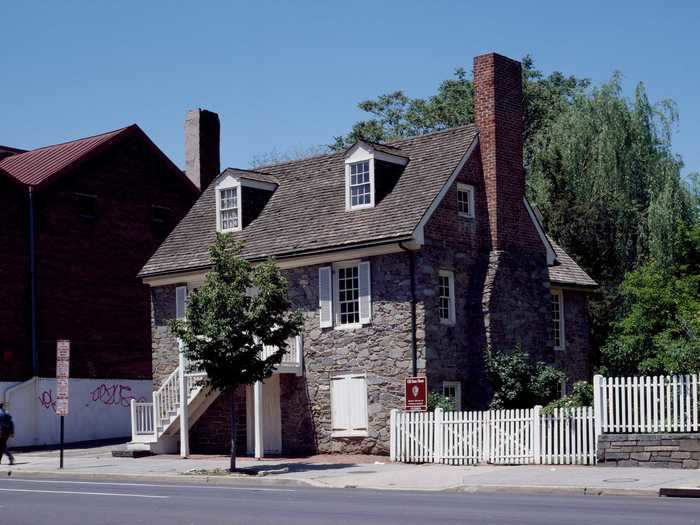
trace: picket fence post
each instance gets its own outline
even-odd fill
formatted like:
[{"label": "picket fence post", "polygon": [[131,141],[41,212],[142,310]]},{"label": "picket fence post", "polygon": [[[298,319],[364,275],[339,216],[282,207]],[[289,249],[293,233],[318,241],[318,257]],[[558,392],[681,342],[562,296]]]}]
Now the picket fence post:
[{"label": "picket fence post", "polygon": [[593,391],[594,425],[595,433],[594,438],[597,443],[599,437],[602,433],[604,422],[603,420],[605,407],[603,403],[603,398],[604,398],[602,390],[605,386],[605,379],[600,375],[596,374],[593,378]]},{"label": "picket fence post", "polygon": [[541,420],[541,411],[543,407],[540,405],[536,405],[532,412],[533,438],[533,460],[535,464],[541,464],[541,429],[542,425]]},{"label": "picket fence post", "polygon": [[491,411],[484,411],[483,414],[483,445],[481,449],[482,457],[482,461],[488,463],[490,458],[491,429],[490,427],[491,425],[490,417]]},{"label": "picket fence post", "polygon": [[434,410],[434,462],[439,464],[442,460],[443,454],[443,409],[439,407]]},{"label": "picket fence post", "polygon": [[397,454],[396,447],[396,443],[399,438],[399,432],[397,426],[397,416],[398,410],[393,408],[390,412],[390,460],[395,463]]}]

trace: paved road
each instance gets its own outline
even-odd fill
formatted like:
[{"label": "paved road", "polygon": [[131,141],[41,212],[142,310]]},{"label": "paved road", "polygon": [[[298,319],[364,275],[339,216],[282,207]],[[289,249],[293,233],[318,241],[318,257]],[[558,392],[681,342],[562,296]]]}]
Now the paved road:
[{"label": "paved road", "polygon": [[442,524],[463,523],[486,524],[587,524],[594,523],[642,525],[662,523],[666,525],[700,523],[700,500],[636,497],[565,496],[369,491],[365,490],[281,487],[211,486],[176,483],[152,483],[79,481],[13,478],[0,479],[0,524],[5,525],[70,525],[117,524],[121,525],[260,524],[361,524]]}]

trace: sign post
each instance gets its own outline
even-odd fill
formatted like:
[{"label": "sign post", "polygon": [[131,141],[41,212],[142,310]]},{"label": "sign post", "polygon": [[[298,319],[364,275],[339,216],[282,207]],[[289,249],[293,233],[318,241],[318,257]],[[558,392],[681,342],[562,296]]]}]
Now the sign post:
[{"label": "sign post", "polygon": [[418,377],[407,377],[405,383],[405,411],[427,411],[427,379],[423,376]]},{"label": "sign post", "polygon": [[60,418],[60,463],[59,468],[63,470],[64,456],[64,418],[69,412],[69,374],[70,352],[70,340],[57,340],[57,347],[56,374],[57,394],[55,412]]}]

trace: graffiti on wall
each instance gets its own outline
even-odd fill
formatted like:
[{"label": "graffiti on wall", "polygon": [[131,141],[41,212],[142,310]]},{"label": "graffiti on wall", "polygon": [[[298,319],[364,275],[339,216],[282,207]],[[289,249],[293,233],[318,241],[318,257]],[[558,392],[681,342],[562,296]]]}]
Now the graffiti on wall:
[{"label": "graffiti on wall", "polygon": [[[138,402],[145,402],[146,400],[143,396],[136,398],[133,393],[131,386],[124,384],[107,384],[103,383],[89,393],[90,399],[93,403],[100,403],[106,406],[112,406],[128,408],[132,399]],[[55,409],[56,405],[56,397],[53,389],[47,389],[37,398],[41,406],[45,409]]]},{"label": "graffiti on wall", "polygon": [[52,408],[55,410],[56,401],[54,393],[52,389],[48,389],[43,392],[38,398],[39,401],[42,407],[46,409]]},{"label": "graffiti on wall", "polygon": [[114,406],[129,407],[132,399],[138,402],[144,402],[146,398],[142,397],[136,399],[132,393],[132,389],[129,385],[119,384],[114,384],[108,385],[103,383],[90,393],[93,402],[100,402],[105,405],[110,406]]}]

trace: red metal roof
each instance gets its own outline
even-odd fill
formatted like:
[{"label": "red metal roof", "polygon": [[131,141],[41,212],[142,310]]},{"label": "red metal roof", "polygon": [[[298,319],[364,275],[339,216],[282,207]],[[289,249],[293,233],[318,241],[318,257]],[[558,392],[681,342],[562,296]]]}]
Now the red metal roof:
[{"label": "red metal roof", "polygon": [[128,127],[93,136],[55,145],[47,146],[7,157],[0,160],[0,170],[24,185],[37,186],[65,170],[70,169],[76,164],[86,159],[90,155],[105,147],[132,128],[137,127],[133,125]]}]

